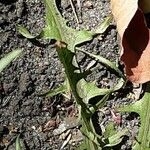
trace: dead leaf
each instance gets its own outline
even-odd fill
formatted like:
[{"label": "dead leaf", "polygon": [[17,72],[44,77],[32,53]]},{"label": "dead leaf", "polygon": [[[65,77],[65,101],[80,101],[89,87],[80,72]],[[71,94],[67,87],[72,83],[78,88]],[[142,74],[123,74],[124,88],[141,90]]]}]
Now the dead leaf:
[{"label": "dead leaf", "polygon": [[[127,77],[131,82],[136,83],[144,83],[148,81],[150,81],[150,58],[149,60],[150,52],[150,31],[146,24],[146,20],[145,19],[143,10],[141,9],[141,5],[145,6],[148,2],[150,4],[148,1],[145,0],[140,2],[140,8],[138,4],[139,2],[138,0],[111,0],[111,7],[115,20],[117,24],[117,29],[119,34],[121,38],[121,47],[122,51],[121,52],[121,60],[124,63]],[[147,11],[149,7],[147,7]]]}]

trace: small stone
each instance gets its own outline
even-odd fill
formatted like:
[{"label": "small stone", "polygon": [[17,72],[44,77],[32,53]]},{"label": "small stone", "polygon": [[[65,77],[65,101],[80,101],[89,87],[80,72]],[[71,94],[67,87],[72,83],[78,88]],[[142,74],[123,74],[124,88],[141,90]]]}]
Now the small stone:
[{"label": "small stone", "polygon": [[84,7],[89,8],[87,9],[92,9],[93,7],[93,2],[90,0],[89,0],[84,3]]},{"label": "small stone", "polygon": [[34,130],[36,130],[36,127],[34,126],[30,127]]},{"label": "small stone", "polygon": [[62,133],[67,129],[67,125],[65,123],[61,123],[63,124],[60,124],[58,128],[53,131],[53,133],[54,135],[58,135]]},{"label": "small stone", "polygon": [[8,94],[9,93],[13,91],[15,87],[15,84],[13,83],[3,83],[4,92]]}]

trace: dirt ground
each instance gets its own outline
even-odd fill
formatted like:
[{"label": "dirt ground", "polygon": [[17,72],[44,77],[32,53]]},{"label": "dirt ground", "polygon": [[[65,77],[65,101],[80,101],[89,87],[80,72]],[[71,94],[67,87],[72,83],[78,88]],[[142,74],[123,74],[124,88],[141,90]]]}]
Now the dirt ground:
[{"label": "dirt ground", "polygon": [[[44,4],[42,0],[14,0],[12,1],[0,0],[0,57],[3,57],[7,53],[16,48],[23,48],[23,55],[9,65],[10,66],[0,74],[0,150],[14,150],[16,137],[20,134],[23,149],[28,150],[51,150],[60,149],[70,133],[72,136],[67,145],[64,149],[73,149],[82,141],[83,137],[78,129],[76,122],[77,111],[73,99],[66,99],[63,95],[58,95],[51,98],[40,97],[39,94],[59,86],[64,80],[64,70],[58,58],[56,51],[50,43],[50,41],[43,41],[42,44],[27,40],[19,34],[16,28],[18,24],[20,24],[26,27],[36,36],[44,26]],[[77,9],[76,1],[74,1],[78,13],[80,24],[78,25],[74,16],[69,0],[62,0],[58,6],[62,14],[68,21],[68,25],[74,28],[81,29],[94,29],[98,24],[102,22],[104,18],[110,14],[109,0],[81,0],[81,10]],[[90,42],[85,43],[83,46],[86,50],[95,54],[98,54],[114,62],[118,62],[119,56],[119,51],[116,28],[113,22],[103,36],[96,37]],[[103,113],[99,112],[97,113],[100,126],[105,126],[108,121],[114,121],[111,111],[117,104],[128,104],[135,100],[131,95],[132,86],[128,83],[125,88],[114,94],[108,102],[103,111]],[[121,116],[121,124],[116,125],[117,130],[121,130],[126,127],[130,130],[129,134],[126,136],[118,149],[127,150],[131,149],[131,145],[138,130],[139,122],[138,115],[133,113],[131,114],[117,114]],[[103,87],[111,87],[115,83],[117,79],[116,75],[109,71],[106,67],[99,65],[99,69],[92,73],[88,80],[92,81],[96,80],[98,86]],[[79,53],[78,57],[80,65],[85,69],[93,60],[84,55]],[[62,130],[65,128],[69,128],[68,133],[64,133],[58,136],[58,129]]]}]

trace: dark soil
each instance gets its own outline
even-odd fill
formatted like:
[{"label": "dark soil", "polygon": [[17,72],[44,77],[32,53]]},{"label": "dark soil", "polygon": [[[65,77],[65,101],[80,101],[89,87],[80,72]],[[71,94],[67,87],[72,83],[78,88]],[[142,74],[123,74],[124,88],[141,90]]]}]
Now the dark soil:
[{"label": "dark soil", "polygon": [[[43,1],[37,0],[16,0],[10,1],[0,0],[0,57],[2,57],[13,49],[22,48],[23,52],[22,56],[9,65],[0,75],[0,150],[15,150],[15,142],[17,135],[21,134],[20,138],[24,149],[27,150],[49,150],[60,149],[65,139],[65,135],[61,137],[55,134],[55,132],[59,125],[64,123],[65,119],[73,115],[76,116],[77,112],[74,104],[73,99],[69,100],[60,95],[49,98],[40,97],[39,94],[50,89],[53,89],[64,82],[64,70],[58,58],[56,51],[50,43],[50,41],[44,41],[44,45],[33,41],[29,41],[21,36],[16,29],[18,23],[28,28],[33,34],[37,35],[44,26],[44,6]],[[109,4],[109,0],[96,0],[90,1],[90,8],[86,1],[81,1],[81,11],[78,11],[80,25],[77,24],[69,2],[69,0],[63,0],[59,6],[59,9],[64,17],[68,20],[68,25],[78,29],[92,29],[102,22],[104,18],[110,14]],[[96,37],[90,42],[85,43],[83,47],[90,52],[100,55],[114,62],[118,62],[119,56],[119,50],[115,25],[112,24],[105,33],[104,35]],[[134,98],[127,97],[132,91],[132,85],[128,85],[121,91],[114,94],[108,102],[102,113],[98,112],[99,119],[101,126],[105,126],[108,121],[114,121],[110,111],[118,104],[127,104],[132,102]],[[124,140],[120,149],[127,150],[131,149],[132,141],[138,130],[138,115],[134,114],[129,115],[125,113],[122,117],[122,121],[121,125],[116,125],[117,130],[121,130],[126,127],[131,131],[132,135],[130,133]],[[88,77],[88,80],[92,81],[96,80],[99,87],[110,87],[116,83],[117,76],[109,71],[106,67],[99,65],[99,69],[93,72],[91,76]],[[77,138],[83,138],[80,134],[78,129],[73,124],[70,126],[72,135],[76,135],[72,141],[68,143],[65,149],[74,149],[72,148],[81,141]],[[80,53],[78,55],[79,64],[80,64],[84,70],[93,60]],[[78,10],[77,5],[76,8]]]}]

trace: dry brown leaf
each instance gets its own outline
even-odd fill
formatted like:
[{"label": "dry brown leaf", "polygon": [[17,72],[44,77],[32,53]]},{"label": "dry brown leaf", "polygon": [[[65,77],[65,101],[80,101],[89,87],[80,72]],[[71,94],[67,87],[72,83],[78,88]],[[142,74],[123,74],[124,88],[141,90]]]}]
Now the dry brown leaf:
[{"label": "dry brown leaf", "polygon": [[[111,0],[111,6],[112,12],[116,21],[117,25],[118,32],[121,38],[121,45],[122,49],[121,54],[121,59],[124,63],[127,76],[127,77],[131,82],[136,83],[144,83],[148,81],[150,81],[150,31],[147,26],[146,23],[143,10],[138,6],[139,1],[137,0]],[[145,4],[140,2],[140,7],[142,3],[144,7]],[[146,3],[146,0],[142,1]]]}]

